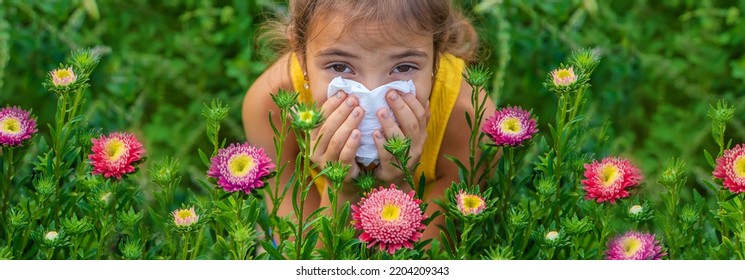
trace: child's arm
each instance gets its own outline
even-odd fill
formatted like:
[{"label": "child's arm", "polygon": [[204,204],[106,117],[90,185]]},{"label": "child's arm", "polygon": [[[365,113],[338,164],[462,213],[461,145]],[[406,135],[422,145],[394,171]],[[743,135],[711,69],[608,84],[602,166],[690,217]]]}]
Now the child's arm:
[{"label": "child's arm", "polygon": [[[437,180],[430,185],[431,190],[425,199],[430,203],[427,209],[427,215],[431,216],[434,211],[438,210],[443,213],[447,210],[442,208],[433,201],[437,200],[443,200],[445,190],[450,187],[452,182],[459,180],[458,169],[457,165],[443,156],[450,155],[455,157],[465,163],[468,159],[469,155],[468,146],[470,134],[469,128],[464,116],[465,111],[473,116],[474,110],[470,102],[472,88],[464,79],[462,82],[459,96],[451,113],[443,138],[436,168]],[[427,228],[423,234],[423,238],[438,238],[440,230],[437,225],[444,225],[444,217],[439,215]],[[485,116],[492,114],[496,109],[493,101],[490,98],[486,103]],[[486,94],[483,90],[480,94],[479,100]]]}]

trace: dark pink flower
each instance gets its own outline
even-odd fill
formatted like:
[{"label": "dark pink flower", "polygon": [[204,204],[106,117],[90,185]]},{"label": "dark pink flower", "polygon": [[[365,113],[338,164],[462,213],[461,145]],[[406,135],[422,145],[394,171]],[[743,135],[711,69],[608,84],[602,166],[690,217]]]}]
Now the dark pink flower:
[{"label": "dark pink flower", "polygon": [[232,144],[228,147],[219,150],[217,155],[212,158],[210,167],[208,171],[208,176],[217,179],[217,184],[228,192],[243,191],[248,194],[255,189],[263,187],[265,183],[265,177],[270,174],[270,169],[275,167],[271,160],[264,152],[263,148],[257,148],[245,143],[243,144]]},{"label": "dark pink flower", "polygon": [[134,135],[130,133],[114,132],[106,136],[102,135],[100,138],[92,139],[93,144],[92,148],[92,152],[89,156],[93,169],[92,174],[103,174],[105,178],[114,177],[121,179],[122,175],[134,172],[136,163],[141,160],[142,156],[145,152],[142,145]]},{"label": "dark pink flower", "polygon": [[599,203],[607,201],[614,204],[616,199],[624,198],[629,196],[628,188],[634,187],[638,185],[642,179],[641,171],[626,159],[615,157],[607,157],[600,162],[594,161],[589,164],[584,164],[585,170],[584,175],[585,179],[581,181],[585,191],[587,200],[595,199]]},{"label": "dark pink flower", "polygon": [[714,178],[722,179],[724,187],[735,193],[745,192],[745,145],[739,144],[731,149],[724,151],[723,155],[716,160],[717,165],[713,173]]},{"label": "dark pink flower", "polygon": [[421,201],[414,198],[414,190],[407,194],[397,189],[393,183],[389,188],[381,187],[372,191],[366,198],[362,198],[358,205],[352,205],[353,225],[359,230],[363,230],[359,240],[368,243],[368,248],[377,245],[379,249],[384,250],[391,254],[403,247],[413,249],[413,244],[419,240],[426,226],[421,222],[426,218],[419,206]]},{"label": "dark pink flower", "polygon": [[501,109],[496,111],[495,114],[487,119],[484,124],[483,131],[494,141],[496,145],[519,146],[526,140],[531,138],[537,131],[537,121],[531,117],[531,113],[516,106]]},{"label": "dark pink flower", "polygon": [[31,117],[29,112],[21,109],[18,107],[11,107],[9,106],[0,110],[0,146],[19,146],[25,140],[31,138],[32,135],[38,131],[35,120]]},{"label": "dark pink flower", "polygon": [[662,251],[662,247],[656,239],[654,234],[636,232],[631,231],[613,239],[609,244],[606,254],[606,259],[611,260],[658,260],[666,254]]}]

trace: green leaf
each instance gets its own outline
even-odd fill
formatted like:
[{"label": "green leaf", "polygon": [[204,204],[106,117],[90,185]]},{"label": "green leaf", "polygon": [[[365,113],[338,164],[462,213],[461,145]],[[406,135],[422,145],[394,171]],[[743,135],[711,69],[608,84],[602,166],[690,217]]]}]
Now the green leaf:
[{"label": "green leaf", "polygon": [[263,239],[260,243],[264,249],[269,255],[275,259],[280,260],[286,260],[285,256],[284,256],[276,249],[272,243],[264,240]]},{"label": "green leaf", "polygon": [[202,162],[205,166],[209,168],[211,164],[209,159],[201,149],[198,149],[198,153]]},{"label": "green leaf", "polygon": [[464,111],[465,118],[467,122],[469,129],[469,130],[473,130],[473,126],[471,118],[470,113],[466,111],[465,113]]},{"label": "green leaf", "polygon": [[444,155],[445,158],[451,161],[457,165],[461,171],[465,172],[469,171],[468,170],[465,166],[460,160],[453,156],[449,155],[445,154],[447,155]]},{"label": "green leaf", "polygon": [[299,259],[306,260],[310,259],[310,257],[315,248],[319,234],[319,231],[314,228],[308,232],[308,233],[306,237],[305,244],[304,244],[302,249],[301,258]]}]

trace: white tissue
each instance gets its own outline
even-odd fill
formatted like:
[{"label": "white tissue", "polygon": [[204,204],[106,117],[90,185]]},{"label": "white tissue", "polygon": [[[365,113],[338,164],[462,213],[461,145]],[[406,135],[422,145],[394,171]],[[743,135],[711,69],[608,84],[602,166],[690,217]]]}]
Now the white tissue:
[{"label": "white tissue", "polygon": [[396,90],[404,94],[409,93],[416,95],[414,83],[410,80],[406,81],[395,81],[378,87],[372,90],[368,90],[365,86],[358,82],[340,77],[335,77],[328,86],[327,96],[330,98],[340,90],[346,92],[348,95],[357,97],[360,105],[364,110],[364,115],[358,129],[361,133],[361,142],[356,154],[356,161],[361,163],[366,166],[374,162],[379,164],[379,156],[373,138],[373,132],[380,129],[381,125],[377,118],[376,113],[382,108],[388,108],[391,118],[395,119],[385,99],[386,93],[391,90]]}]

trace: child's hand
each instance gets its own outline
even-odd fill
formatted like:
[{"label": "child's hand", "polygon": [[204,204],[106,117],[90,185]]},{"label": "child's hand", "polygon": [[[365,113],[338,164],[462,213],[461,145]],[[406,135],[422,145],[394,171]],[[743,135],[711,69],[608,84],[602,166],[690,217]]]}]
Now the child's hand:
[{"label": "child's hand", "polygon": [[322,125],[311,133],[312,142],[310,146],[316,148],[310,160],[322,167],[328,162],[335,161],[340,161],[351,166],[349,173],[345,179],[348,183],[359,174],[360,170],[355,160],[357,150],[360,145],[360,131],[357,129],[364,115],[364,109],[360,107],[357,98],[340,91],[337,95],[330,97],[321,107],[325,120]]},{"label": "child's hand", "polygon": [[387,138],[397,135],[411,138],[411,143],[410,154],[411,158],[408,162],[408,166],[411,170],[420,159],[426,137],[426,128],[429,115],[429,104],[423,106],[416,98],[413,94],[404,94],[402,95],[395,91],[391,91],[387,93],[386,100],[398,122],[398,126],[389,115],[388,109],[381,109],[377,113],[384,134],[378,131],[374,132],[374,139],[380,158],[380,164],[376,171],[376,176],[384,182],[397,182],[401,180],[404,174],[390,163],[394,160],[393,155],[386,151],[384,147]]}]

